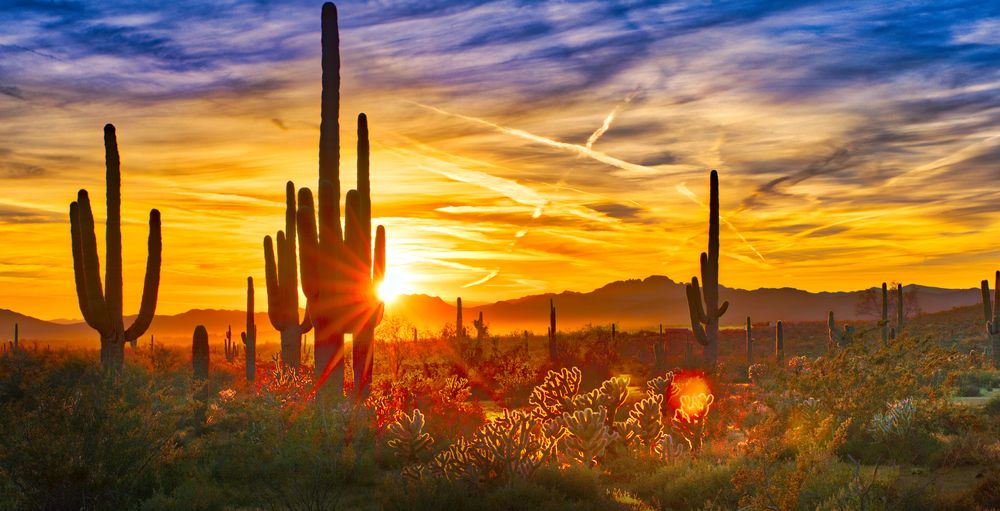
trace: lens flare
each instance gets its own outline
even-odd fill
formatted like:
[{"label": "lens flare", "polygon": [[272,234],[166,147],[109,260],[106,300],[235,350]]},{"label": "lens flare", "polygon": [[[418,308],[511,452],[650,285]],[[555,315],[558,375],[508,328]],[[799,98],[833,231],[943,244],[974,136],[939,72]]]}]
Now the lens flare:
[{"label": "lens flare", "polygon": [[673,384],[677,390],[671,393],[668,403],[669,407],[674,411],[674,419],[689,423],[697,421],[708,414],[714,398],[709,381],[701,371],[681,371],[675,375]]}]

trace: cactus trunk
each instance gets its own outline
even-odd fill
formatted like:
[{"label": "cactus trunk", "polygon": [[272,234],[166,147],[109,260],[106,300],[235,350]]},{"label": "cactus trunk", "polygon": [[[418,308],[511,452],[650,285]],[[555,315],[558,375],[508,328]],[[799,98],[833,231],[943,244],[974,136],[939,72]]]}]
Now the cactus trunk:
[{"label": "cactus trunk", "polygon": [[104,129],[107,189],[106,258],[105,281],[102,289],[94,219],[87,190],[79,190],[77,201],[70,204],[70,217],[75,280],[79,306],[87,324],[101,335],[101,366],[112,371],[120,371],[124,358],[124,343],[133,343],[147,330],[153,319],[157,299],[162,248],[159,210],[150,210],[147,264],[139,312],[134,322],[126,329],[124,325],[122,301],[122,267],[120,161],[114,125],[108,124]]},{"label": "cactus trunk", "polygon": [[207,329],[202,325],[198,325],[194,331],[192,343],[192,365],[193,377],[198,380],[204,380],[208,379],[209,371],[209,345]]},{"label": "cactus trunk", "polygon": [[900,283],[897,284],[897,315],[895,332],[896,336],[900,336],[903,331],[905,320],[905,306],[903,290],[903,285]]},{"label": "cactus trunk", "polygon": [[984,310],[984,317],[990,342],[992,354],[992,364],[995,369],[1000,369],[1000,270],[995,273],[995,286],[994,291],[995,295],[991,303],[988,279],[981,282],[982,295],[982,299]]},{"label": "cactus trunk", "polygon": [[746,322],[746,362],[748,367],[753,364],[753,343],[752,332],[751,317],[747,315]]},{"label": "cactus trunk", "polygon": [[465,333],[463,323],[463,313],[462,300],[459,296],[456,301],[456,320],[455,333],[457,338],[461,339],[465,337]]},{"label": "cactus trunk", "polygon": [[556,310],[553,299],[550,299],[550,324],[548,330],[549,354],[550,362],[554,364],[558,364],[559,358],[556,334]]},{"label": "cactus trunk", "polygon": [[783,323],[779,320],[776,325],[775,351],[775,355],[776,359],[779,363],[784,361],[784,350],[783,327]]},{"label": "cactus trunk", "polygon": [[881,318],[880,322],[883,345],[888,344],[889,338],[888,309],[888,296],[887,285],[884,281],[882,284],[882,301]]}]

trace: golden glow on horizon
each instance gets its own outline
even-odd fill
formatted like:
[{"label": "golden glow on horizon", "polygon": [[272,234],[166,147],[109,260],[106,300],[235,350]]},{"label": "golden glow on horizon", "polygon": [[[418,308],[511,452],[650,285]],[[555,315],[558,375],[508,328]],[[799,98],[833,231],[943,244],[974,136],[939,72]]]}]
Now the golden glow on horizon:
[{"label": "golden glow on horizon", "polygon": [[383,281],[378,287],[377,292],[378,298],[387,304],[391,304],[401,295],[414,292],[407,285],[408,279],[398,268],[394,271],[388,270]]}]

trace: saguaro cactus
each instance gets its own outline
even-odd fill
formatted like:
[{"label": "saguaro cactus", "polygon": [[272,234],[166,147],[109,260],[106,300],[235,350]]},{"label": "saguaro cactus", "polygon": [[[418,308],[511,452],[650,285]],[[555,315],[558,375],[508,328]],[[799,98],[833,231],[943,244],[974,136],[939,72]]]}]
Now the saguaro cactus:
[{"label": "saguaro cactus", "polygon": [[[367,117],[362,113],[358,118],[358,144],[357,191],[347,193],[346,220],[342,230],[340,220],[340,151],[339,120],[340,57],[336,7],[328,2],[322,7],[322,89],[319,160],[318,205],[314,211],[312,192],[307,188],[299,189],[299,209],[297,215],[303,290],[307,298],[309,315],[316,328],[315,341],[316,379],[323,393],[342,394],[344,374],[344,334],[351,333],[354,337],[355,361],[366,361],[370,368],[370,346],[375,326],[381,321],[385,305],[378,299],[375,288],[384,274],[384,228],[376,232],[375,255],[372,254],[370,169]],[[365,388],[361,385],[355,388],[360,392]]]},{"label": "saguaro cactus", "polygon": [[298,289],[298,274],[296,252],[296,217],[295,186],[290,180],[286,185],[286,201],[285,230],[277,232],[277,259],[270,235],[264,237],[265,278],[268,297],[268,317],[273,327],[280,332],[281,346],[281,361],[290,367],[299,368],[301,357],[301,336],[312,328],[308,312],[299,320]]},{"label": "saguaro cactus", "polygon": [[782,321],[778,320],[776,325],[775,340],[775,355],[776,359],[779,363],[784,361],[784,350],[783,327]]},{"label": "saguaro cactus", "polygon": [[256,328],[254,316],[254,287],[252,277],[247,277],[246,331],[241,332],[241,337],[244,347],[246,380],[250,382],[254,381],[255,374],[256,346]]},{"label": "saguaro cactus", "polygon": [[752,330],[751,317],[747,315],[746,322],[745,336],[746,340],[746,362],[748,367],[753,364],[753,345]]},{"label": "saguaro cactus", "polygon": [[114,125],[107,124],[104,129],[107,193],[106,256],[105,282],[102,290],[94,219],[87,190],[79,190],[77,201],[70,204],[70,217],[75,280],[79,305],[87,325],[99,332],[101,339],[101,363],[107,369],[117,371],[121,369],[124,358],[124,343],[133,342],[147,330],[153,319],[157,299],[162,249],[159,210],[151,209],[149,218],[148,252],[143,289],[139,312],[134,322],[126,330],[123,315],[121,213],[121,182],[120,161]]},{"label": "saguaro cactus", "polygon": [[889,333],[888,310],[888,296],[887,285],[884,281],[882,284],[882,299],[881,318],[879,324],[881,328],[881,333],[883,344],[887,344],[890,338]]},{"label": "saguaro cactus", "polygon": [[477,332],[477,340],[481,341],[487,337],[488,333],[488,328],[484,321],[483,312],[480,310],[478,319],[474,320],[473,324]]},{"label": "saguaro cactus", "polygon": [[231,363],[235,360],[238,353],[238,346],[232,341],[232,334],[231,325],[228,325],[224,340],[224,355],[226,362]]},{"label": "saguaro cactus", "polygon": [[1000,271],[996,271],[995,278],[994,298],[991,303],[988,279],[981,282],[982,300],[984,311],[984,318],[991,345],[993,367],[1000,370]]},{"label": "saguaro cactus", "polygon": [[462,300],[459,296],[456,301],[456,319],[455,334],[458,339],[461,339],[465,337],[465,329],[463,323],[463,311]]},{"label": "saguaro cactus", "polygon": [[712,170],[710,174],[710,203],[708,253],[702,252],[700,260],[701,265],[702,287],[697,277],[693,277],[690,283],[686,285],[686,290],[693,333],[698,342],[704,347],[703,358],[706,368],[715,368],[718,356],[718,340],[719,320],[729,307],[728,301],[718,304],[719,298],[718,283],[719,269],[719,183],[717,171]]},{"label": "saguaro cactus", "polygon": [[836,326],[833,310],[828,312],[828,326],[829,344],[830,348],[837,347],[846,347],[853,340],[854,328],[852,325],[847,325],[842,329]]},{"label": "saguaro cactus", "polygon": [[901,283],[897,283],[897,287],[896,291],[897,297],[897,314],[894,338],[899,336],[903,333],[905,318],[905,304],[904,299],[903,286]]},{"label": "saguaro cactus", "polygon": [[19,327],[18,323],[14,323],[14,331],[13,335],[12,348],[16,351],[19,347]]},{"label": "saguaro cactus", "polygon": [[556,334],[556,310],[553,299],[550,299],[550,323],[548,329],[549,355],[550,361],[554,364],[558,363],[559,355]]},{"label": "saguaro cactus", "polygon": [[209,345],[207,329],[202,325],[198,325],[194,331],[192,343],[192,364],[193,376],[195,379],[204,380],[208,378],[209,370]]}]

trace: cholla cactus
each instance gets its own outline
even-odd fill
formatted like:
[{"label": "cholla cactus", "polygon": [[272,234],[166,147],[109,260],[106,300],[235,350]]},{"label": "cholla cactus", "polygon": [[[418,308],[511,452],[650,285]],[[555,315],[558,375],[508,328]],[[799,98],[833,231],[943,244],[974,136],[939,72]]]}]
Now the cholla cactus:
[{"label": "cholla cactus", "polygon": [[751,383],[755,384],[759,383],[760,379],[766,374],[767,370],[767,365],[760,363],[749,365],[748,370],[748,378]]},{"label": "cholla cactus", "polygon": [[628,385],[631,379],[627,376],[617,376],[603,382],[599,390],[602,395],[606,396],[605,403],[607,410],[607,424],[610,426],[614,421],[617,415],[618,411],[625,402],[628,396]]},{"label": "cholla cactus", "polygon": [[466,481],[472,483],[479,483],[483,475],[473,451],[475,447],[463,438],[460,438],[446,449],[437,454],[428,464],[430,471],[437,477],[451,481]]},{"label": "cholla cactus", "polygon": [[903,436],[910,430],[917,409],[915,401],[911,398],[908,398],[892,403],[888,406],[886,411],[877,413],[873,417],[869,429],[878,439],[882,441]]},{"label": "cholla cactus", "polygon": [[387,442],[388,446],[393,449],[396,455],[412,463],[418,462],[429,450],[435,440],[427,433],[423,433],[424,421],[424,416],[418,409],[414,409],[410,416],[405,415],[388,427],[388,433],[391,437]]},{"label": "cholla cactus", "polygon": [[601,389],[595,389],[587,393],[577,395],[571,399],[572,406],[566,410],[570,412],[579,410],[604,408],[610,405],[610,396],[602,392]]},{"label": "cholla cactus", "polygon": [[582,375],[581,371],[577,367],[571,368],[562,368],[558,372],[550,370],[547,374],[541,385],[534,388],[529,398],[529,404],[533,407],[532,412],[537,419],[553,419],[561,416],[563,412],[570,410],[572,406],[572,400],[579,391]]},{"label": "cholla cactus", "polygon": [[690,444],[687,442],[680,442],[675,440],[671,434],[665,434],[661,438],[657,447],[657,453],[664,459],[669,460],[679,458],[690,451]]},{"label": "cholla cactus", "polygon": [[529,477],[546,459],[546,443],[534,431],[537,421],[532,418],[531,414],[523,411],[512,411],[505,409],[502,415],[484,425],[476,435],[475,440],[476,448],[473,452],[488,469],[487,473],[503,480],[509,480],[514,477]]},{"label": "cholla cactus", "polygon": [[573,413],[563,413],[562,420],[569,434],[564,441],[568,454],[578,462],[591,466],[595,466],[597,457],[603,456],[608,445],[618,438],[618,434],[612,430],[606,423],[607,411],[602,408],[596,411],[592,409],[579,410]]},{"label": "cholla cactus", "polygon": [[661,410],[664,403],[664,396],[661,394],[654,394],[636,403],[630,412],[628,422],[634,423],[637,438],[652,451],[654,452],[664,432],[661,414]]},{"label": "cholla cactus", "polygon": [[668,372],[662,375],[647,381],[647,395],[660,395],[664,397],[661,407],[661,414],[665,416],[668,414],[668,403],[672,396],[680,392],[679,387],[673,383],[675,376],[673,372]]},{"label": "cholla cactus", "polygon": [[788,369],[796,374],[799,374],[808,369],[808,358],[804,356],[796,356],[788,359],[787,365]]}]

